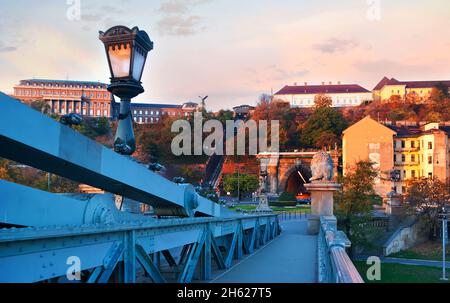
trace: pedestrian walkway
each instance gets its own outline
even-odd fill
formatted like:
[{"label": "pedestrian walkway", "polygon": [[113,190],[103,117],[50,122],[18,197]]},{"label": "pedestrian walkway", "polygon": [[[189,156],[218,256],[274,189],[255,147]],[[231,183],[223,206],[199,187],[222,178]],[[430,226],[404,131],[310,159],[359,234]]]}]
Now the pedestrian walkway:
[{"label": "pedestrian walkway", "polygon": [[317,241],[317,236],[310,236],[306,234],[307,220],[297,221],[284,221],[280,223],[283,231],[280,236],[276,238],[265,246],[235,265],[227,271],[222,272],[211,281],[213,283],[316,283]]}]

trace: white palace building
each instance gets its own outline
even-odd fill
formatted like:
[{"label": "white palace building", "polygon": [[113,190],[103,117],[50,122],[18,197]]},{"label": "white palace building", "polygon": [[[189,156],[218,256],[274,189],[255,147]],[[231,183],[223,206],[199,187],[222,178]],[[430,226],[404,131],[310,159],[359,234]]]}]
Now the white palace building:
[{"label": "white palace building", "polygon": [[319,94],[325,94],[332,98],[332,107],[344,107],[357,106],[366,101],[373,101],[373,93],[357,84],[341,84],[339,81],[336,85],[330,82],[327,86],[323,81],[322,85],[309,85],[306,83],[302,85],[285,86],[275,94],[273,99],[284,101],[290,103],[291,107],[313,107],[314,105],[315,96]]}]

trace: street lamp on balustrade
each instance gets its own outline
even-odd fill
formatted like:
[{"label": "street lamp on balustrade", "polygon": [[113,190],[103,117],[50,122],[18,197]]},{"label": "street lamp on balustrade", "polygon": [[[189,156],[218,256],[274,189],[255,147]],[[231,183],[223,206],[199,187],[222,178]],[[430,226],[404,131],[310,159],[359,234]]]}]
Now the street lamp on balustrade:
[{"label": "street lamp on balustrade", "polygon": [[132,123],[132,115],[130,107],[131,99],[144,92],[141,81],[142,76],[148,53],[153,49],[153,44],[146,32],[141,30],[137,27],[130,29],[124,26],[115,26],[104,32],[99,32],[99,38],[104,44],[111,75],[111,83],[108,87],[108,91],[121,99],[120,107],[119,122],[114,142],[114,150],[120,154],[129,155],[133,154],[136,148],[135,140]]}]

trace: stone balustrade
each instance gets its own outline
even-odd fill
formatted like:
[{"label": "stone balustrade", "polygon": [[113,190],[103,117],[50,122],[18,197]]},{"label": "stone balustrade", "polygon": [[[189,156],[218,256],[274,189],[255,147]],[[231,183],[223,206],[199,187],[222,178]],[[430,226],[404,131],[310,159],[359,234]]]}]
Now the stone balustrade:
[{"label": "stone balustrade", "polygon": [[365,283],[346,252],[346,248],[350,247],[351,244],[346,235],[341,231],[337,231],[337,222],[335,216],[322,216],[320,219],[320,227],[318,239],[318,279],[320,283]]}]

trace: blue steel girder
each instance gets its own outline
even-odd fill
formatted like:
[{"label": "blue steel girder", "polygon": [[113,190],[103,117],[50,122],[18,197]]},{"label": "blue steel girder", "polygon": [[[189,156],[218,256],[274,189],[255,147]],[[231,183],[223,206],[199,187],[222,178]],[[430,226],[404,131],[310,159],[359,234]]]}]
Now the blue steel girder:
[{"label": "blue steel girder", "polygon": [[235,229],[235,231],[232,237],[232,239],[228,249],[227,258],[226,256],[225,262],[226,268],[230,268],[233,260],[236,255],[236,252],[239,240],[240,240],[239,234],[240,232],[240,228],[239,224],[238,224]]},{"label": "blue steel girder", "polygon": [[[211,268],[209,263],[212,256],[220,268],[225,268],[225,263],[216,240],[231,235],[239,237],[242,242],[244,231],[249,232],[257,226],[257,220],[263,226],[275,220],[275,216],[250,216],[236,219],[204,218],[178,219],[161,220],[157,222],[125,222],[117,224],[14,229],[6,229],[0,230],[0,282],[37,282],[65,276],[69,267],[67,261],[70,256],[77,256],[81,259],[80,271],[92,270],[90,281],[98,281],[104,275],[101,281],[107,281],[111,275],[120,275],[124,282],[136,282],[136,259],[141,262],[143,254],[136,255],[136,245],[140,245],[147,255],[183,246],[194,246],[187,254],[189,258],[189,267],[185,267],[186,271],[181,278],[184,282],[192,279],[198,259],[203,252],[206,258],[202,260],[203,272],[202,277],[209,277]],[[123,251],[117,259],[118,250],[113,247],[123,245]],[[148,271],[151,266],[147,259],[145,264]],[[150,269],[150,276],[157,271]]]},{"label": "blue steel girder", "polygon": [[96,268],[94,270],[91,274],[88,280],[88,283],[107,283],[112,274],[124,251],[124,247],[122,243],[115,243],[111,246],[110,250],[104,258],[103,265]]},{"label": "blue steel girder", "polygon": [[201,262],[200,265],[201,265],[200,269],[201,277],[202,280],[209,280],[211,275],[211,254],[212,243],[211,227],[209,224],[206,228],[206,233],[205,240],[202,251],[201,252],[200,258]]},{"label": "blue steel girder", "polygon": [[197,267],[197,264],[203,249],[207,236],[209,232],[208,228],[205,229],[201,234],[197,242],[193,243],[193,248],[191,249],[185,265],[179,278],[179,283],[189,283],[191,282]]},{"label": "blue steel girder", "polygon": [[171,254],[169,250],[163,250],[161,252],[163,256],[171,268],[177,266],[177,262],[176,261]]},{"label": "blue steel girder", "polygon": [[211,234],[211,245],[212,255],[219,269],[224,269],[226,268],[225,261],[217,243],[214,237]]},{"label": "blue steel girder", "polygon": [[144,269],[150,277],[154,283],[165,283],[166,281],[165,279],[160,272],[157,266],[154,265],[154,264],[142,246],[138,245],[136,245],[136,255],[139,262]]},{"label": "blue steel girder", "polygon": [[161,215],[174,216],[188,216],[192,217],[197,213],[215,217],[236,216],[237,214],[197,194],[192,186],[176,184],[153,172],[149,171],[147,167],[135,161],[130,157],[123,156],[66,126],[46,116],[24,104],[0,92],[0,156],[24,164],[82,183],[150,205]]}]

